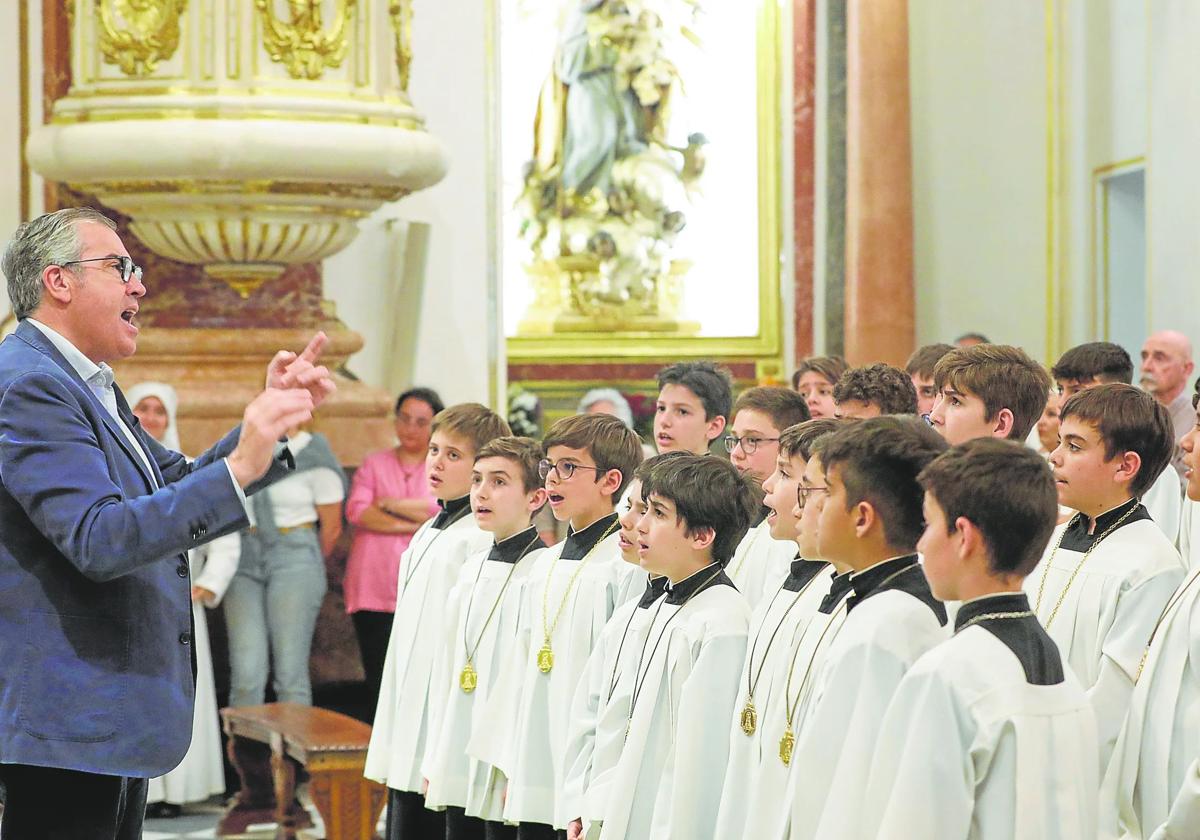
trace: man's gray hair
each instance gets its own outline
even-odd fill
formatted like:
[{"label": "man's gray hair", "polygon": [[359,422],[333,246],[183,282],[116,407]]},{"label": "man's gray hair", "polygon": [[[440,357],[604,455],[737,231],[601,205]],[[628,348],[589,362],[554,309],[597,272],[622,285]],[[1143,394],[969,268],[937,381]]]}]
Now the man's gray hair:
[{"label": "man's gray hair", "polygon": [[588,391],[579,402],[577,413],[586,413],[592,405],[604,401],[610,402],[614,407],[614,415],[629,428],[633,429],[633,418],[632,411],[627,400],[618,390],[611,388],[597,388]]},{"label": "man's gray hair", "polygon": [[112,230],[117,230],[114,222],[94,209],[85,208],[68,208],[40,216],[19,226],[14,233],[5,251],[1,267],[7,281],[7,289],[15,317],[19,320],[30,316],[42,302],[42,273],[47,266],[65,264],[81,257],[81,245],[77,224],[84,222],[103,224]]}]

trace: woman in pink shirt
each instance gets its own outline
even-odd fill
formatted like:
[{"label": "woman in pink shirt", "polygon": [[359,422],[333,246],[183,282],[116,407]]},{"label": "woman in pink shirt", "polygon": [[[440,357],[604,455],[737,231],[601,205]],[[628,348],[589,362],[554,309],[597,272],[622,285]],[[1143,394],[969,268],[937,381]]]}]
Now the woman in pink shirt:
[{"label": "woman in pink shirt", "polygon": [[395,429],[399,444],[394,448],[369,454],[355,474],[345,508],[348,520],[356,527],[344,579],[344,598],[358,639],[372,711],[377,705],[381,677],[395,609],[400,558],[419,526],[439,509],[426,483],[424,462],[430,440],[432,418],[445,407],[437,393],[429,388],[413,388],[398,396],[395,411]]}]

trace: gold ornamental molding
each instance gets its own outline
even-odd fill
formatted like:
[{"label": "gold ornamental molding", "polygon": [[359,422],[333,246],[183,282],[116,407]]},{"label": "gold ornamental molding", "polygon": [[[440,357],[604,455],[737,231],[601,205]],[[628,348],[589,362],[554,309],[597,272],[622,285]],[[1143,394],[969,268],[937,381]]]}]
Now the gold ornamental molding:
[{"label": "gold ornamental molding", "polygon": [[393,28],[395,44],[394,50],[396,64],[399,75],[401,90],[408,91],[412,54],[411,40],[412,32],[412,19],[413,13],[412,0],[389,0],[388,12]]},{"label": "gold ornamental molding", "polygon": [[[117,65],[127,76],[146,77],[156,70],[160,61],[168,60],[178,49],[180,38],[180,18],[186,6],[186,0],[95,0],[99,24],[98,46],[105,62]],[[118,23],[118,16],[124,24]]]},{"label": "gold ornamental molding", "polygon": [[285,66],[292,79],[318,80],[327,68],[334,69],[340,66],[346,55],[349,45],[347,30],[357,0],[338,0],[331,31],[326,31],[321,14],[321,0],[287,0],[291,20],[285,23],[277,18],[272,7],[272,0],[253,0],[263,20],[265,49],[272,60]]}]

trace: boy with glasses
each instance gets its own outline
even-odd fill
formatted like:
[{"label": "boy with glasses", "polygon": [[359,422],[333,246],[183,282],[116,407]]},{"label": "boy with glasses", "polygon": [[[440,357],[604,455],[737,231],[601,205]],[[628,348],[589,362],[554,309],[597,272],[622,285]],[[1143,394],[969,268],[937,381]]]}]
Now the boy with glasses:
[{"label": "boy with glasses", "polygon": [[934,370],[937,363],[941,358],[955,349],[952,345],[939,343],[919,347],[907,360],[905,369],[912,381],[917,393],[918,407],[917,413],[923,417],[931,411],[938,395],[938,391],[934,379]]}]

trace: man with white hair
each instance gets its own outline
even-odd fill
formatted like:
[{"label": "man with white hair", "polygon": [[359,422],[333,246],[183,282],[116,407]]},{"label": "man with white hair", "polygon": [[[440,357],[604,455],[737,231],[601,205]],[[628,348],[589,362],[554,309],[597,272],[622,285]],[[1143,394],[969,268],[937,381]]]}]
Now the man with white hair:
[{"label": "man with white hair", "polygon": [[633,417],[631,408],[627,400],[618,390],[611,388],[595,388],[587,392],[580,401],[577,413],[603,413],[615,416],[623,422],[628,428],[633,428]]},{"label": "man with white hair", "polygon": [[1153,333],[1142,346],[1140,385],[1168,409],[1172,421],[1177,448],[1171,464],[1183,475],[1182,453],[1178,448],[1179,441],[1193,428],[1195,415],[1191,403],[1191,396],[1188,386],[1194,368],[1191,343],[1185,335],[1172,329]]}]

